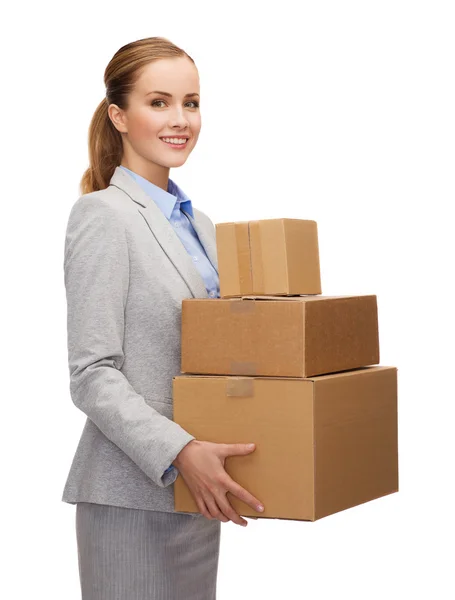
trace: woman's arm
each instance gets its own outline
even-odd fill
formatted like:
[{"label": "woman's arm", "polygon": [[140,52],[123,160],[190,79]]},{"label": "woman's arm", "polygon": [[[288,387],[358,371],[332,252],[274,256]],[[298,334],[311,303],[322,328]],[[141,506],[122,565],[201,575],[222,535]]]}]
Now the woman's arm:
[{"label": "woman's arm", "polygon": [[161,488],[174,482],[178,472],[163,473],[183,447],[195,438],[176,423],[149,406],[141,395],[137,393],[120,370],[123,363],[124,314],[129,284],[129,258],[124,223],[112,207],[94,194],[81,196],[75,203],[70,213],[65,239],[64,272],[67,301],[68,358],[70,377],[70,392],[74,404],[92,420],[102,433],[122,450]]}]

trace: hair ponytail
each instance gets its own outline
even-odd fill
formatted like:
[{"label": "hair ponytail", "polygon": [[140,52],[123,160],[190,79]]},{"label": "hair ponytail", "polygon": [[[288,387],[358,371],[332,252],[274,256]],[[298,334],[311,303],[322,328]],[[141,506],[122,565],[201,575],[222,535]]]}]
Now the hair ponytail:
[{"label": "hair ponytail", "polygon": [[120,132],[114,126],[108,114],[108,103],[106,98],[101,101],[96,109],[89,126],[88,141],[89,158],[90,166],[84,173],[80,185],[82,194],[84,194],[103,189],[107,187],[116,167],[120,164],[122,158],[123,148]]}]

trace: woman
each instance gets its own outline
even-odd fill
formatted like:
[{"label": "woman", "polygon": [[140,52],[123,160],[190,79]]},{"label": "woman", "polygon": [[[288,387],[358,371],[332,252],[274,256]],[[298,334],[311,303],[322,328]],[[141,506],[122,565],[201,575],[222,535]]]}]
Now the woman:
[{"label": "woman", "polygon": [[[227,456],[251,453],[246,444],[219,444],[198,440],[173,421],[172,378],[180,373],[181,300],[188,297],[217,298],[219,293],[214,225],[207,215],[195,208],[180,188],[169,177],[170,168],[183,165],[196,144],[201,126],[198,72],[192,58],[165,38],[154,37],[127,44],[115,54],[105,70],[106,96],[95,111],[89,130],[90,165],[81,182],[82,195],[72,206],[66,231],[64,265],[68,310],[68,350],[71,400],[88,416],[64,488],[62,500],[76,505],[76,525],[82,600],[207,600],[215,598],[221,522],[248,523],[234,511],[226,496],[228,491],[256,509],[260,501],[230,478],[223,467]],[[173,483],[180,472],[197,503],[199,513],[183,513],[174,511]]]}]

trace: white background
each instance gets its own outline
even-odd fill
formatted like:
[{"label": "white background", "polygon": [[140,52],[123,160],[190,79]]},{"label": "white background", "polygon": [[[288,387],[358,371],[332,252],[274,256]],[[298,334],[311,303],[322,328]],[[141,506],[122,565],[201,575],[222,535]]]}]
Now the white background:
[{"label": "white background", "polygon": [[454,598],[454,322],[454,227],[451,215],[454,199],[455,119],[455,3],[417,0],[278,2],[96,2],[68,5],[55,2],[24,3],[4,14],[1,27],[2,71],[2,356],[2,546],[6,551],[0,593],[7,600],[33,598],[76,600],[80,598],[75,531],[75,507],[59,501],[85,418],[70,399],[66,341],[66,303],[63,276],[63,242],[69,211],[79,194],[78,183],[88,163],[87,132],[92,113],[104,95],[103,69],[119,47],[136,39],[157,35],[168,38],[191,54],[200,73],[202,129],[196,148],[185,165],[170,175],[214,222],[282,217],[312,219],[318,222],[323,293],[329,295],[378,294],[381,364],[398,366],[400,492],[312,523],[259,519],[242,528],[232,523],[222,524],[217,600],[336,598],[349,599]]}]

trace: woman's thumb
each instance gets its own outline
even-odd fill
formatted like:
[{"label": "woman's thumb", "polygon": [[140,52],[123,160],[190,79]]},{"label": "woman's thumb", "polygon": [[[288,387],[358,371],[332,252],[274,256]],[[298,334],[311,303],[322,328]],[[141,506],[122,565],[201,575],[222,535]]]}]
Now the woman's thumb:
[{"label": "woman's thumb", "polygon": [[227,451],[229,455],[241,454],[245,454],[250,452],[255,449],[255,444],[236,443],[234,444],[228,444],[228,448]]}]

